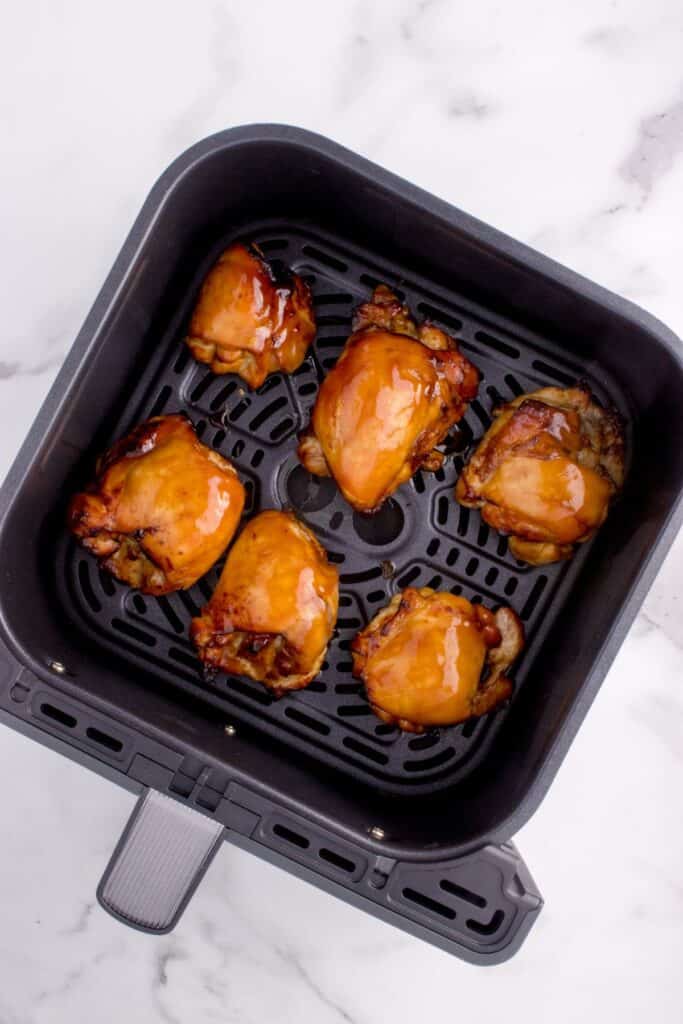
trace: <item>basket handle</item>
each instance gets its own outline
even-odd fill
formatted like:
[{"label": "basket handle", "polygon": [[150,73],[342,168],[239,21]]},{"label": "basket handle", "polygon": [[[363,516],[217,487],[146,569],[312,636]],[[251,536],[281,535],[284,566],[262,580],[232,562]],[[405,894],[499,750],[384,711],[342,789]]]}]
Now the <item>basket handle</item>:
[{"label": "basket handle", "polygon": [[153,789],[146,789],[140,797],[108,864],[97,890],[98,901],[105,910],[120,921],[139,930],[155,934],[165,934],[174,928],[220,845],[225,831],[223,825]]}]

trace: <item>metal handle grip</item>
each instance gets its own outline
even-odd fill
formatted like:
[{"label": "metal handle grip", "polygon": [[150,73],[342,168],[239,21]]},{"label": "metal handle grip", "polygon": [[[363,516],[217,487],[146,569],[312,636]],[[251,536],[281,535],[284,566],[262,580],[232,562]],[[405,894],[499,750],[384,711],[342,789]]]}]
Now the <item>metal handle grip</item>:
[{"label": "metal handle grip", "polygon": [[225,829],[222,824],[150,788],[140,797],[105,871],[97,891],[98,901],[106,911],[124,923],[140,930],[156,934],[163,934],[173,929],[221,843]]}]

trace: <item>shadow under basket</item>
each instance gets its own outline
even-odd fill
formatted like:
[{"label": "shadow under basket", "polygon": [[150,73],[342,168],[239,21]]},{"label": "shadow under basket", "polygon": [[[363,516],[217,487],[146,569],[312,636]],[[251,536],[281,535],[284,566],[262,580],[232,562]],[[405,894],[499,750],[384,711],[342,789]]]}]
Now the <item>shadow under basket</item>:
[{"label": "shadow under basket", "polygon": [[[0,626],[0,710],[4,721],[142,795],[97,893],[104,908],[128,923],[159,934],[172,928],[224,837],[411,933],[475,963],[497,963],[516,951],[540,910],[542,898],[510,839],[539,805],[661,562],[681,519],[683,371],[678,340],[648,314],[325,139],[287,126],[256,126],[219,133],[185,152],[155,184],[3,487],[0,499]],[[63,529],[65,502],[112,440],[152,414],[180,411],[188,413],[203,441],[232,460],[247,488],[247,517],[264,508],[291,507],[317,534],[340,572],[340,616],[322,673],[310,687],[278,700],[250,679],[204,676],[188,639],[189,622],[213,592],[220,564],[188,591],[159,598],[145,597],[106,575]],[[306,425],[321,379],[334,364],[349,333],[352,310],[381,281],[393,286],[416,314],[449,330],[483,375],[478,397],[448,439],[445,465],[436,474],[418,473],[373,517],[352,512],[330,479],[310,478],[296,459],[296,433]],[[486,430],[494,407],[525,391],[585,381],[602,404],[617,407],[626,424],[629,458],[627,484],[601,532],[569,562],[534,569],[511,558],[506,540],[453,500],[453,489],[467,452]],[[414,737],[377,720],[351,672],[350,639],[396,592],[410,584],[447,590],[494,608],[507,603],[521,616],[529,642],[514,672],[514,695],[504,707],[481,719]],[[319,331],[304,364],[291,376],[274,375],[255,393],[232,375],[217,377],[193,360],[182,342],[201,281],[218,254],[235,239],[257,242],[269,259],[285,261],[310,283]]]}]

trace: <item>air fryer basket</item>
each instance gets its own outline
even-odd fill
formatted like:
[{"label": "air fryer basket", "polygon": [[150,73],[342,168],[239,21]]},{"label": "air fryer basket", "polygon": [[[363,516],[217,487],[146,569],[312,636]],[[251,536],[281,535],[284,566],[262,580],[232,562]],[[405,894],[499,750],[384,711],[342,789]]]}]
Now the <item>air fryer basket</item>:
[{"label": "air fryer basket", "polygon": [[[683,459],[675,443],[683,385],[676,338],[646,314],[326,141],[294,129],[258,126],[215,135],[180,157],[154,188],[4,487],[0,547],[4,576],[0,605],[7,649],[0,691],[4,719],[144,794],[99,889],[102,904],[126,921],[156,932],[171,928],[224,836],[346,898],[468,959],[494,963],[515,951],[541,907],[539,893],[508,839],[538,803],[592,698],[677,526]],[[340,618],[324,670],[311,687],[278,701],[251,680],[203,677],[187,637],[188,622],[211,593],[220,565],[189,591],[155,599],[135,593],[103,573],[63,530],[63,502],[108,442],[151,414],[186,410],[204,441],[232,459],[248,489],[247,516],[264,507],[292,507],[317,533],[341,572]],[[349,333],[351,310],[381,280],[393,285],[417,315],[446,327],[483,373],[479,396],[449,440],[449,458],[437,474],[419,473],[374,517],[355,515],[329,480],[314,480],[296,462],[296,434],[306,423],[321,377],[333,365]],[[467,451],[487,428],[492,408],[524,390],[585,380],[602,403],[616,405],[627,425],[632,464],[626,489],[602,532],[569,562],[533,570],[510,557],[505,540],[454,501],[453,488]],[[411,584],[444,588],[493,607],[508,603],[522,616],[528,638],[509,705],[483,719],[415,738],[377,721],[350,671],[349,640],[397,590]],[[283,259],[311,283],[320,330],[310,355],[294,376],[273,376],[254,394],[235,377],[216,377],[192,360],[181,341],[200,282],[217,254],[235,238],[257,241],[270,259]]]},{"label": "air fryer basket", "polygon": [[[366,782],[396,792],[428,792],[453,785],[479,757],[507,711],[414,738],[379,721],[369,707],[360,682],[351,676],[351,638],[397,591],[409,585],[447,589],[492,607],[511,603],[524,622],[528,646],[514,673],[518,693],[538,645],[561,610],[564,596],[590,551],[585,544],[573,561],[535,569],[517,562],[507,551],[507,539],[486,526],[478,515],[456,504],[452,493],[466,452],[491,422],[491,408],[546,383],[571,384],[585,378],[599,398],[627,413],[627,403],[614,382],[594,379],[549,343],[491,320],[463,295],[437,296],[407,269],[344,246],[336,239],[289,222],[241,226],[240,237],[256,241],[267,256],[284,260],[307,280],[313,291],[319,333],[309,357],[293,376],[274,375],[254,394],[236,376],[218,376],[192,359],[183,340],[200,284],[210,265],[234,237],[221,238],[200,264],[167,330],[159,339],[157,359],[142,368],[139,382],[108,442],[152,415],[183,410],[192,418],[202,439],[234,462],[248,490],[246,517],[266,507],[292,507],[317,533],[340,572],[340,612],[337,631],[322,674],[310,687],[277,701],[258,682],[221,676],[207,683],[188,636],[190,618],[208,601],[223,565],[219,565],[194,588],[157,599],[144,597],[114,580],[61,529],[58,534],[57,581],[60,603],[94,638],[117,653],[124,644],[143,670],[159,675],[169,685],[212,695],[218,706]],[[447,441],[451,454],[437,474],[420,472],[373,516],[354,514],[330,478],[311,478],[296,457],[297,434],[307,423],[320,381],[335,362],[350,332],[353,307],[366,299],[377,281],[390,282],[419,316],[428,317],[456,334],[463,349],[481,371],[480,395]]]}]

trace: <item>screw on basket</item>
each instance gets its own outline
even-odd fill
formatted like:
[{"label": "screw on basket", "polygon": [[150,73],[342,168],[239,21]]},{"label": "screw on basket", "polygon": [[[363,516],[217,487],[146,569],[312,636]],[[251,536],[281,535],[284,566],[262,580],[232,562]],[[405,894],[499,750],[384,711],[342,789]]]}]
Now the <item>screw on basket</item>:
[{"label": "screw on basket", "polygon": [[383,840],[385,837],[385,833],[384,829],[380,827],[375,825],[369,829],[369,833],[371,837],[379,841]]},{"label": "screw on basket", "polygon": [[232,724],[226,724],[224,728],[225,735],[229,737],[235,736],[237,731],[235,726]]},{"label": "screw on basket", "polygon": [[48,661],[48,667],[53,671],[61,675],[66,674],[67,670],[66,667],[62,662],[54,660]]}]

